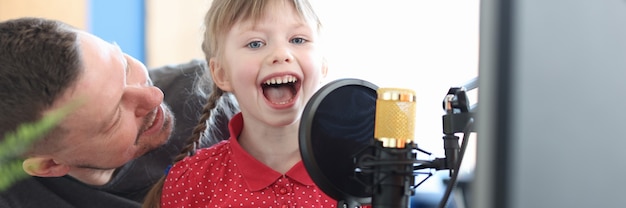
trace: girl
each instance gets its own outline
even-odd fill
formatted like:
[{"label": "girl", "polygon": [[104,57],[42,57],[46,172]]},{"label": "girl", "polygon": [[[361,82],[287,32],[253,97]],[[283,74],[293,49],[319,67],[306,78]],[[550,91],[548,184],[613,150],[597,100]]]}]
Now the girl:
[{"label": "girl", "polygon": [[[323,193],[312,181],[302,163],[298,146],[298,130],[301,114],[308,100],[320,86],[327,72],[327,66],[320,52],[320,22],[307,0],[214,0],[206,16],[203,48],[213,81],[213,90],[203,110],[203,119],[199,122],[186,149],[169,171],[162,183],[157,184],[146,200],[145,207],[220,207],[234,206],[241,207],[335,207],[337,202]],[[230,138],[209,148],[194,150],[206,130],[206,122],[217,100],[229,92],[236,97],[241,111],[229,121]]]}]

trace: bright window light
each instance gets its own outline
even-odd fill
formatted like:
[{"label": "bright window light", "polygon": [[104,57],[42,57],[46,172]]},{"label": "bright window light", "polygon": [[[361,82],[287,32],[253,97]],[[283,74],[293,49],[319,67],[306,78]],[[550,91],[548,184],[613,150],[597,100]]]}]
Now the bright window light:
[{"label": "bright window light", "polygon": [[[415,138],[419,147],[433,153],[432,157],[444,157],[442,135],[442,101],[450,87],[460,86],[478,76],[479,14],[479,0],[391,0],[387,1],[355,0],[332,1],[328,0],[313,0],[312,3],[323,22],[326,53],[329,64],[329,76],[326,81],[347,77],[363,79],[382,87],[410,88],[417,93]],[[473,169],[475,141],[472,141],[463,162],[463,170]],[[470,101],[476,103],[477,96],[470,95]]]}]

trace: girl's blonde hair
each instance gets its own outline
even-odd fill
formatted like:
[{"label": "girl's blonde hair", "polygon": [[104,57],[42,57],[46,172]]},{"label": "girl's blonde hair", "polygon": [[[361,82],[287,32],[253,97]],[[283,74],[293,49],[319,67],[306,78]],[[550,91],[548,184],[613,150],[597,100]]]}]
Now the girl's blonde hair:
[{"label": "girl's blonde hair", "polygon": [[[310,3],[306,0],[213,0],[212,4],[205,17],[204,23],[205,27],[204,38],[202,47],[207,63],[213,58],[219,58],[222,48],[221,44],[226,35],[234,24],[243,21],[259,21],[275,5],[279,3],[287,3],[292,4],[299,16],[313,26],[320,32],[322,26]],[[196,149],[200,144],[200,140],[207,129],[207,122],[211,117],[211,112],[217,105],[220,100],[229,99],[225,92],[212,82],[210,78],[205,77],[198,82],[205,90],[209,85],[211,89],[210,95],[207,97],[207,101],[202,110],[202,115],[197,126],[194,129],[191,136],[187,141],[187,145],[182,149],[180,154],[174,159],[173,164],[190,155],[194,155]],[[145,198],[143,208],[155,208],[160,207],[160,202],[163,186],[166,176],[163,176],[152,188]],[[202,76],[210,76],[209,68]]]}]

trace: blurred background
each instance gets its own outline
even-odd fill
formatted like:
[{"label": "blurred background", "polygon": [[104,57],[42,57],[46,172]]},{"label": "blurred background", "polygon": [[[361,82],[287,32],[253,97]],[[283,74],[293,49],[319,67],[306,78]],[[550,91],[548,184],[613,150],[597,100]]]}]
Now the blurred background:
[{"label": "blurred background", "polygon": [[202,52],[200,48],[203,17],[211,0],[178,1],[174,0],[0,0],[0,20],[4,20],[24,16],[33,16],[57,19],[64,21],[76,27],[93,33],[107,41],[116,42],[126,52],[151,67],[188,61],[193,58],[203,58]]},{"label": "blurred background", "polygon": [[[327,57],[330,64],[328,81],[346,77],[363,79],[382,87],[410,88],[417,93],[417,108],[415,138],[420,148],[433,153],[429,158],[444,157],[442,135],[442,101],[449,88],[459,86],[478,76],[479,14],[479,0],[343,0],[339,1],[325,0],[311,0],[325,28],[324,35],[327,45]],[[58,19],[95,34],[106,41],[115,42],[127,53],[142,61],[150,68],[171,64],[183,63],[195,59],[203,59],[201,48],[204,15],[212,0],[4,0],[0,0],[0,21],[25,16],[34,16]],[[460,173],[473,173],[475,161],[475,140],[473,136]],[[476,104],[476,92],[470,92],[470,101]],[[426,184],[417,189],[426,190],[430,187]]]}]

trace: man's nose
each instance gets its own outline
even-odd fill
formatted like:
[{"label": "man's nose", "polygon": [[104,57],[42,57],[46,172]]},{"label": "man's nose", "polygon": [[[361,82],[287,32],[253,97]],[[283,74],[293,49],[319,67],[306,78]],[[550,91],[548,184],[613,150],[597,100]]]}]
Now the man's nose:
[{"label": "man's nose", "polygon": [[124,94],[122,98],[124,103],[129,109],[134,109],[135,115],[137,117],[144,117],[162,103],[164,95],[162,91],[158,88],[153,86],[128,86],[125,90]]}]

